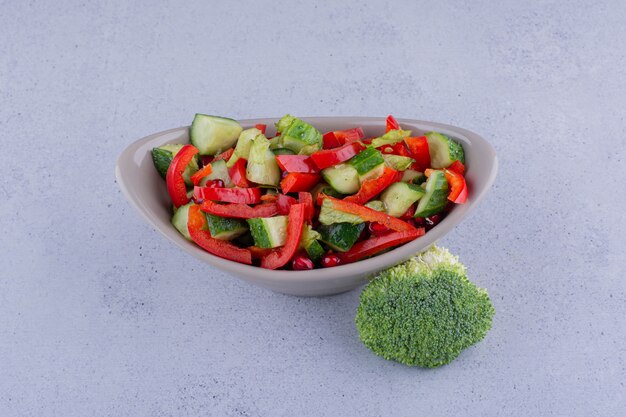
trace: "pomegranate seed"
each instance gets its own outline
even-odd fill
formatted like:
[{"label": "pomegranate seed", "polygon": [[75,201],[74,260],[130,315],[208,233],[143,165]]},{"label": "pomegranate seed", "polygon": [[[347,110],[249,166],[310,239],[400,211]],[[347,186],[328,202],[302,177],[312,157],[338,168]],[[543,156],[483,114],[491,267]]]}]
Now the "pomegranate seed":
[{"label": "pomegranate seed", "polygon": [[382,235],[388,232],[390,228],[382,224],[373,222],[369,224],[368,229],[371,234],[378,236]]},{"label": "pomegranate seed", "polygon": [[444,218],[441,214],[436,214],[431,216],[430,216],[425,219],[426,226],[429,231],[431,229],[435,226]]},{"label": "pomegranate seed", "polygon": [[425,218],[421,217],[416,217],[412,219],[412,221],[413,225],[417,227],[425,226],[426,225],[426,221]]},{"label": "pomegranate seed", "polygon": [[292,269],[295,270],[308,270],[313,269],[314,265],[311,259],[307,258],[308,257],[301,255],[295,256],[292,262]]},{"label": "pomegranate seed", "polygon": [[327,254],[322,257],[321,262],[322,266],[326,268],[328,267],[332,267],[336,266],[340,264],[340,260],[338,256],[333,254]]},{"label": "pomegranate seed", "polygon": [[209,155],[207,156],[202,156],[201,159],[202,165],[205,166],[212,162],[214,158],[214,156]]}]

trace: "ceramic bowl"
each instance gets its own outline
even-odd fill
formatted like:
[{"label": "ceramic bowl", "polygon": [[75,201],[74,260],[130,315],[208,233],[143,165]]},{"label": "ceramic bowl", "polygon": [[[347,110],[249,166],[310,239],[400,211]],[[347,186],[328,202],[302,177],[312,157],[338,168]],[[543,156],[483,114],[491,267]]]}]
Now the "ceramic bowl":
[{"label": "ceramic bowl", "polygon": [[[403,129],[411,129],[414,136],[430,131],[439,131],[459,141],[464,148],[466,161],[466,179],[469,189],[469,199],[465,205],[456,205],[442,221],[423,236],[381,255],[354,263],[330,268],[305,271],[267,270],[226,260],[208,253],[182,237],[171,224],[171,205],[164,182],[155,169],[151,157],[151,149],[169,143],[188,143],[188,127],[182,127],[150,135],[135,142],[126,148],[119,157],[116,168],[116,177],[123,193],[144,219],[166,238],[183,250],[207,264],[208,279],[212,267],[218,268],[246,281],[282,293],[303,296],[314,296],[336,294],[355,288],[363,284],[377,272],[404,261],[429,247],[463,220],[485,196],[494,181],[497,170],[497,160],[495,151],[489,143],[479,135],[464,129],[444,124],[407,119],[398,119]],[[362,126],[367,137],[375,137],[384,133],[385,117],[311,117],[303,119],[323,132]],[[267,124],[269,137],[274,133],[274,124],[280,118],[261,118],[239,121],[245,129],[261,123]]]}]

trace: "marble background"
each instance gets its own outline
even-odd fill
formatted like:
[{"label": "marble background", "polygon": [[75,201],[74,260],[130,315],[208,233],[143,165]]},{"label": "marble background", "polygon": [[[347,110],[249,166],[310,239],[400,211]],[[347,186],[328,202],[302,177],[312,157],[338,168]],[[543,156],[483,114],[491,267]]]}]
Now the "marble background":
[{"label": "marble background", "polygon": [[[0,136],[3,152],[0,183],[0,414],[4,416],[547,416],[619,416],[626,411],[626,76],[626,1],[415,1],[327,2],[293,1],[223,2],[109,1],[0,1]],[[142,221],[121,195],[114,178],[115,158],[129,143],[151,133],[190,123],[195,111],[241,118],[282,115],[393,115],[460,125],[486,136],[498,151],[501,168],[494,188],[478,209],[441,242],[459,255],[476,283],[488,289],[497,310],[492,330],[481,344],[467,350],[449,366],[433,370],[412,369],[374,356],[359,342],[353,322],[360,290],[325,298],[295,298],[260,289],[206,266],[172,246]]]}]

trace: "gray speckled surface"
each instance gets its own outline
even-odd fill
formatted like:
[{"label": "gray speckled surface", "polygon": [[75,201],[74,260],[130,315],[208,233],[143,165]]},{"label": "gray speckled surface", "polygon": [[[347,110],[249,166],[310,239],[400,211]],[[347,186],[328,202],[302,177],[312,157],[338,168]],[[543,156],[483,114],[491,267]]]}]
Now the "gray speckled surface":
[{"label": "gray speckled surface", "polygon": [[[0,2],[0,134],[4,151],[0,185],[2,229],[0,267],[0,416],[330,415],[618,416],[626,410],[626,191],[626,76],[626,2],[569,1],[464,1],[355,4],[351,6],[277,1],[251,4],[150,2]],[[462,258],[475,282],[489,290],[497,310],[494,326],[485,341],[463,353],[452,365],[436,370],[412,369],[374,357],[358,340],[353,323],[359,291],[328,298],[297,298],[275,294],[249,285],[211,269],[172,247],[140,220],[120,194],[112,173],[116,156],[130,142],[149,133],[189,123],[196,110],[242,118],[291,112],[297,115],[393,115],[457,124],[487,136],[499,152],[501,170],[493,191],[477,211],[442,242]]]}]

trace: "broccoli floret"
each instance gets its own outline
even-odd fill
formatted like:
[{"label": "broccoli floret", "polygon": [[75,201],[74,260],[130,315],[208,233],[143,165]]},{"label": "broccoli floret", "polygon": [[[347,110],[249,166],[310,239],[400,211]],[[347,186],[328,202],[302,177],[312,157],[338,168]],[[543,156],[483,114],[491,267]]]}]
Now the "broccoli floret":
[{"label": "broccoli floret", "polygon": [[411,366],[435,367],[450,363],[466,348],[482,340],[491,326],[495,310],[486,291],[477,287],[467,279],[465,267],[444,248],[434,247],[404,263],[379,273],[362,292],[355,320],[359,335],[364,344],[376,354]]}]

